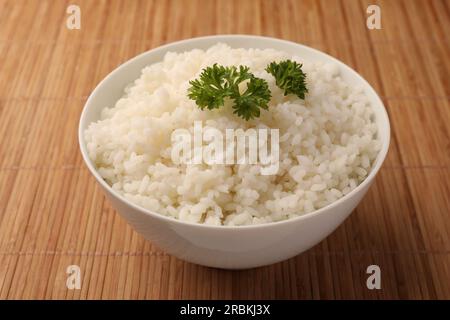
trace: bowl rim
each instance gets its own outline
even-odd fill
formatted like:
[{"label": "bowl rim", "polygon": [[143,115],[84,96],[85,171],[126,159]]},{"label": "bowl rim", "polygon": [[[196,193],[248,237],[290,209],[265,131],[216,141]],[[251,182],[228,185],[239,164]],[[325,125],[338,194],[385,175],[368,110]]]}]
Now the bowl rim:
[{"label": "bowl rim", "polygon": [[[391,128],[388,114],[381,98],[372,86],[357,71],[338,59],[326,53],[314,48],[295,42],[266,36],[239,34],[220,34],[190,38],[168,43],[151,49],[137,55],[121,64],[104,77],[96,86],[92,91],[85,103],[79,120],[78,133],[78,140],[81,153],[85,164],[100,185],[116,198],[128,206],[141,213],[170,224],[175,224],[190,227],[223,230],[239,230],[258,229],[275,227],[290,224],[324,214],[353,197],[363,189],[370,184],[380,169],[386,158],[390,143]],[[238,38],[250,40],[251,39],[257,39],[265,41],[298,46],[304,49],[309,50],[313,53],[322,55],[344,68],[358,78],[365,87],[373,91],[375,98],[375,108],[381,108],[382,122],[386,122],[386,137],[377,156],[375,165],[371,170],[369,174],[357,187],[347,194],[335,201],[321,208],[305,214],[292,218],[284,220],[259,224],[234,226],[224,225],[211,225],[179,220],[145,208],[133,203],[116,191],[103,179],[95,168],[89,157],[84,139],[84,130],[89,124],[85,124],[87,111],[96,92],[118,71],[126,68],[136,60],[155,51],[164,51],[169,52],[171,47],[194,41],[211,40],[215,39],[219,42]]]}]

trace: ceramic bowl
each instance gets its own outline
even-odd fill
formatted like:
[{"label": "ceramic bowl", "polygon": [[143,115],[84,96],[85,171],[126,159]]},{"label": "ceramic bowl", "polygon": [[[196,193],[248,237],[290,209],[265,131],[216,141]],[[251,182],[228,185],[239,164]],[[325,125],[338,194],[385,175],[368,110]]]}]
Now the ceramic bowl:
[{"label": "ceramic bowl", "polygon": [[[101,187],[114,208],[134,229],[161,249],[172,255],[190,262],[207,266],[231,269],[240,269],[256,267],[275,263],[297,255],[317,244],[335,230],[350,214],[361,200],[373,182],[387,154],[390,138],[390,128],[388,116],[382,101],[368,82],[352,69],[338,60],[322,52],[300,44],[272,38],[242,35],[218,35],[185,40],[168,44],[141,54],[121,65],[100,82],[89,97],[84,107],[79,124],[79,142],[83,158],[89,170]],[[140,76],[141,69],[147,65],[161,61],[168,51],[181,52],[197,48],[205,49],[219,42],[238,48],[271,48],[302,57],[311,61],[334,62],[339,66],[342,78],[351,84],[362,85],[374,109],[376,123],[378,127],[378,133],[382,142],[382,147],[368,177],[355,189],[332,204],[310,213],[289,220],[259,225],[230,227],[231,226],[212,226],[182,222],[142,208],[132,203],[111,188],[102,178],[89,158],[83,135],[84,130],[93,122],[99,119],[100,113],[104,107],[113,105],[122,96],[124,88]]]}]

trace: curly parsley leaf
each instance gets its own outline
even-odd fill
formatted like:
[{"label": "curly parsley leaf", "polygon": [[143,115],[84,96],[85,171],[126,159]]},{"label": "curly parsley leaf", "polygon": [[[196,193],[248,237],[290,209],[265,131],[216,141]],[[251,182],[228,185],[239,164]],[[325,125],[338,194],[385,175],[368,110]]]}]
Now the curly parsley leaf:
[{"label": "curly parsley leaf", "polygon": [[291,60],[286,60],[278,63],[276,62],[272,62],[267,66],[266,71],[274,76],[276,81],[276,85],[280,88],[284,90],[284,95],[293,94],[297,95],[300,99],[305,99],[305,95],[308,91],[306,85],[305,78],[306,80],[306,75],[301,68],[303,65]]},{"label": "curly parsley leaf", "polygon": [[[190,82],[191,86],[188,90],[188,97],[196,102],[200,109],[204,110],[206,108],[210,110],[218,108],[224,105],[225,98],[227,97],[233,100],[233,113],[241,117],[246,120],[249,120],[260,116],[260,108],[268,109],[268,103],[271,97],[267,82],[263,79],[258,78],[249,72],[249,68],[245,66],[240,66],[238,70],[235,66],[225,67],[215,64],[211,67],[208,67],[203,70],[199,78]],[[238,86],[243,82],[247,82],[247,89],[241,94]]]},{"label": "curly parsley leaf", "polygon": [[240,94],[238,89],[234,91],[231,97],[234,100],[235,104],[233,107],[234,110],[233,113],[238,115],[246,120],[252,119],[260,116],[260,108],[267,110],[269,106],[266,104],[270,101],[271,95],[267,83],[264,79],[252,77],[247,84],[247,88],[244,93]]},{"label": "curly parsley leaf", "polygon": [[189,82],[191,86],[188,90],[188,97],[196,102],[196,103],[202,111],[206,108],[210,110],[218,108],[224,105],[224,98],[229,96],[229,84],[226,79],[231,72],[230,68],[226,68],[215,64],[211,67],[208,67],[203,70],[199,78]]}]

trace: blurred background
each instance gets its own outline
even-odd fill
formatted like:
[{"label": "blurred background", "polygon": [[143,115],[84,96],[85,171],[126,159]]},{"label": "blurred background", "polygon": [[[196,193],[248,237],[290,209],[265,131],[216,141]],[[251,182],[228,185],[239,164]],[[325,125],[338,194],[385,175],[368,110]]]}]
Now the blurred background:
[{"label": "blurred background", "polygon": [[[82,1],[0,0],[0,298],[75,299],[97,298],[120,299],[276,299],[450,299],[450,87],[448,77],[450,69],[450,0],[390,0],[382,1],[336,0],[308,1],[286,0],[260,0],[230,1],[198,0],[146,1],[140,0]],[[87,97],[99,81],[120,64],[140,53],[173,41],[212,34],[255,34],[295,41],[323,51],[341,60],[359,72],[376,90],[383,99],[391,119],[392,139],[388,157],[368,195],[344,224],[319,245],[292,259],[270,266],[245,271],[225,271],[194,265],[169,256],[138,235],[116,214],[83,164],[77,143],[77,127],[80,114]],[[381,290],[369,290],[366,285],[368,265],[379,265],[381,272]],[[81,285],[79,289],[67,287],[67,268],[71,265],[79,266]],[[373,12],[366,11],[371,4],[380,8],[381,29],[368,29],[367,21]],[[71,28],[77,9],[81,28]]]}]

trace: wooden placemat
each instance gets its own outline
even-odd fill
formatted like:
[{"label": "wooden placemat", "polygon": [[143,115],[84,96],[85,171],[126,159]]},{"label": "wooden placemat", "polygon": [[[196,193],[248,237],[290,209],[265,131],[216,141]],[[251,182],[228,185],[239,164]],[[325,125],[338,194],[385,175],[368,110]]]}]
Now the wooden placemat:
[{"label": "wooden placemat", "polygon": [[[55,298],[62,299],[110,298],[142,299],[202,298],[245,299],[250,298],[323,299],[450,298],[450,87],[449,82],[450,60],[450,1],[370,1],[331,0],[315,1],[228,1],[129,1],[124,0],[102,1],[76,0],[81,12],[81,30],[66,29],[67,8],[73,1],[0,0],[0,298]],[[302,43],[328,53],[347,63],[368,80],[382,97],[388,110],[392,127],[392,142],[387,160],[368,194],[349,219],[330,236],[312,249],[292,259],[270,266],[244,271],[227,271],[208,268],[181,261],[159,250],[132,230],[111,207],[83,164],[77,142],[77,128],[79,116],[87,97],[98,82],[115,67],[139,53],[172,41],[203,35],[232,33],[266,35]],[[368,4],[378,4],[381,10],[381,30],[369,30],[366,26]],[[368,290],[366,268],[373,263],[381,268],[381,290]],[[66,286],[68,265],[79,265],[81,272],[81,289],[69,290]]]}]

